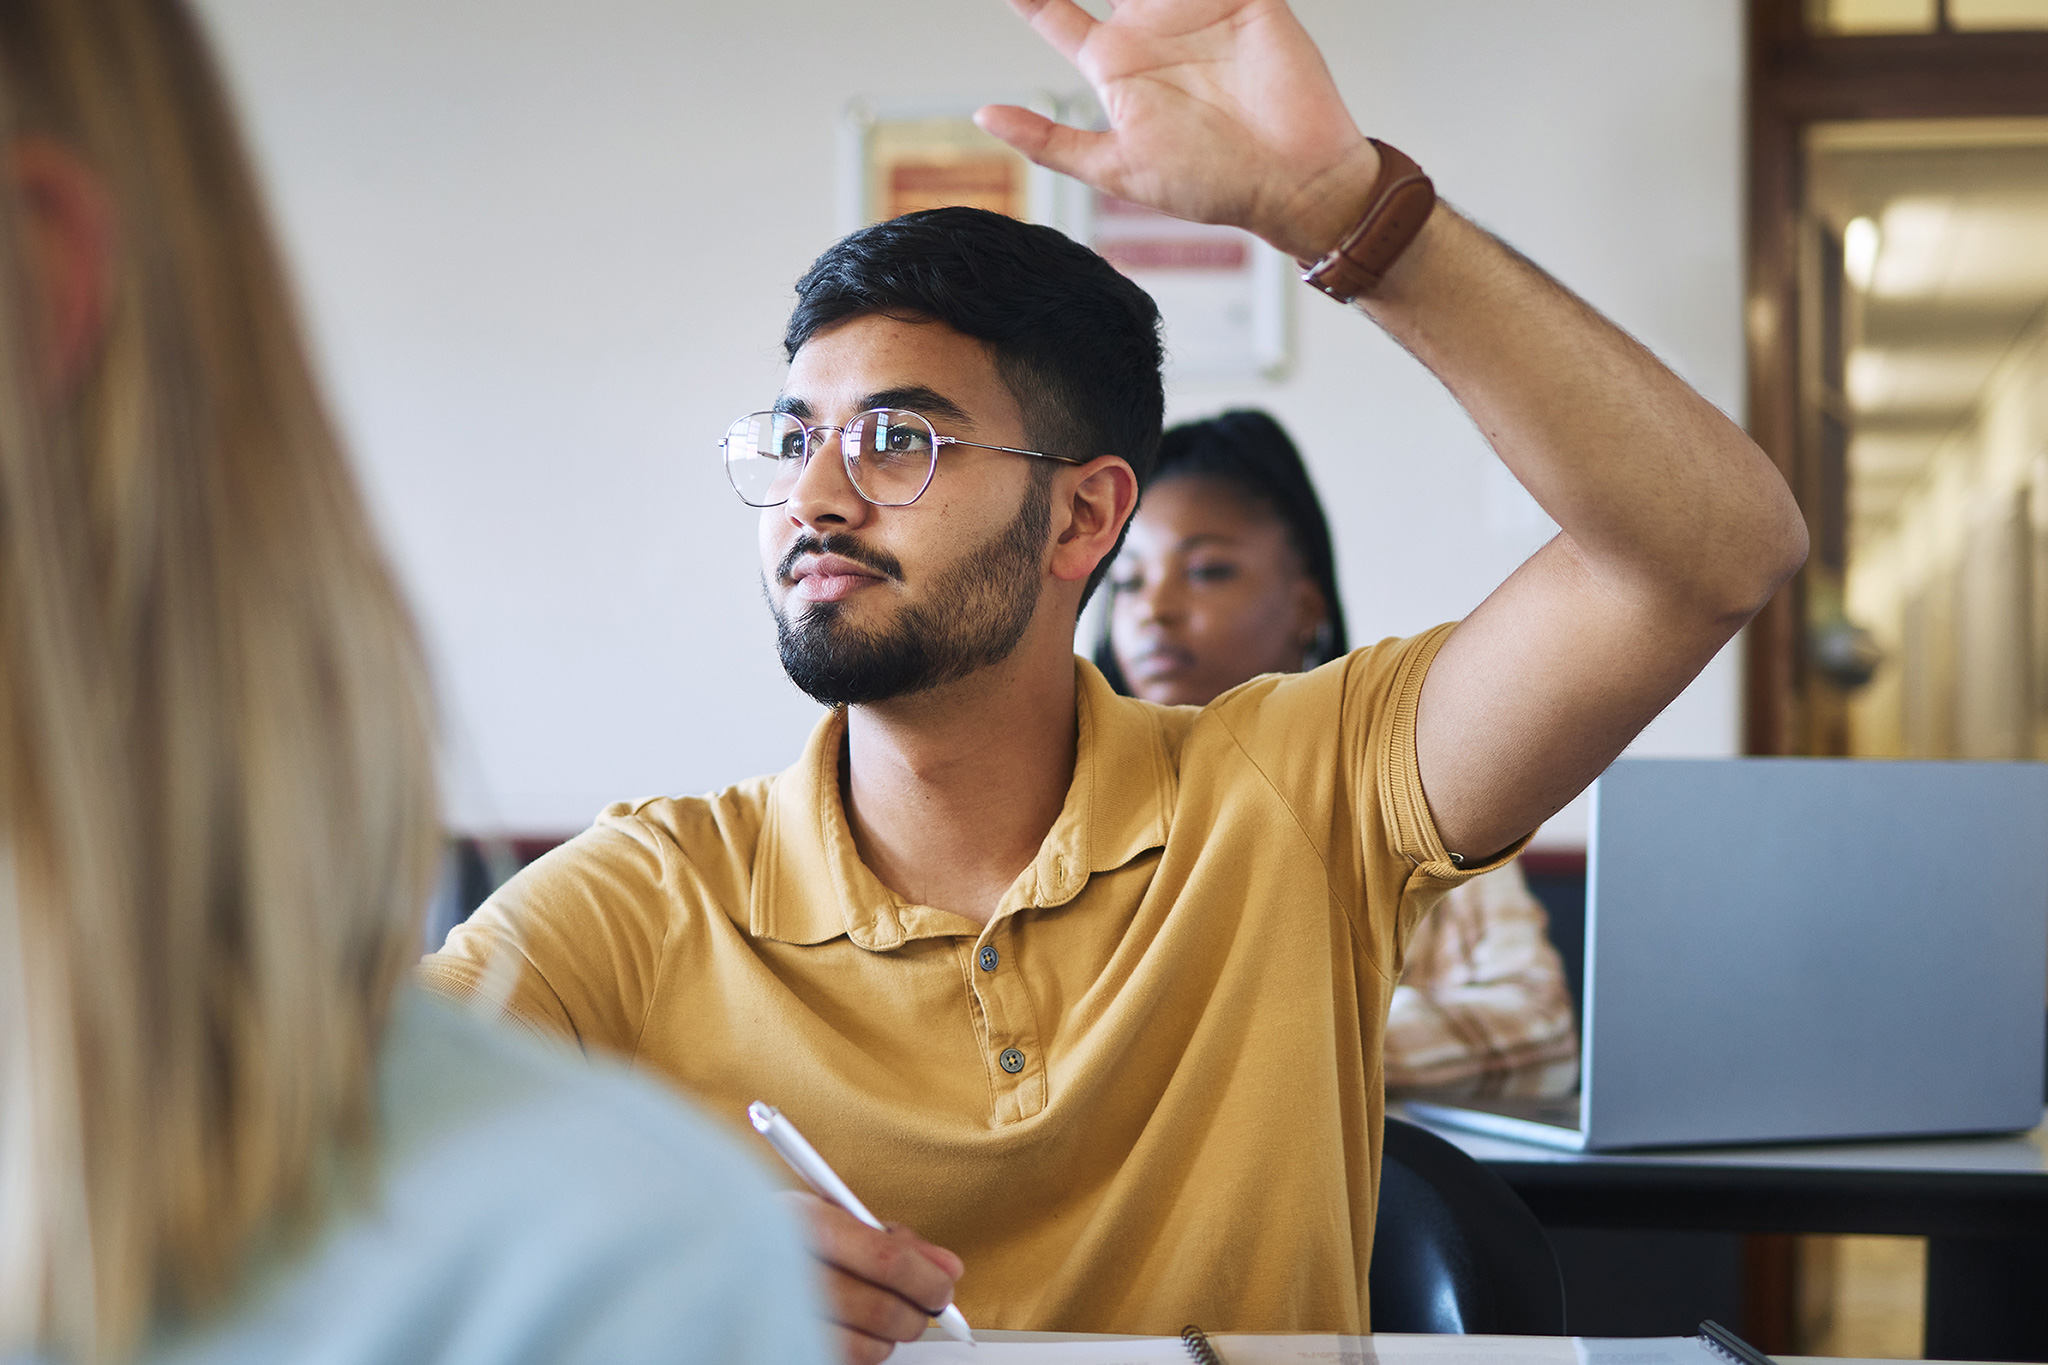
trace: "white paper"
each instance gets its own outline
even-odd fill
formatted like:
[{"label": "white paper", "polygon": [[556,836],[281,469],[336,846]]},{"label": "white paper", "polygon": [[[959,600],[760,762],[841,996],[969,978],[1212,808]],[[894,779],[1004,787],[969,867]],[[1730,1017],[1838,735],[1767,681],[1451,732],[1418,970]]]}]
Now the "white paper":
[{"label": "white paper", "polygon": [[[1370,1336],[1313,1334],[1265,1335],[1217,1334],[1209,1339],[1224,1365],[1608,1365],[1728,1365],[1694,1338],[1598,1338],[1380,1334]],[[975,1347],[949,1341],[929,1340],[900,1345],[890,1359],[903,1365],[1189,1365],[1191,1357],[1179,1338],[1042,1342],[986,1341]]]},{"label": "white paper", "polygon": [[1116,1341],[1030,1342],[983,1341],[976,1347],[948,1340],[926,1340],[899,1345],[888,1359],[901,1365],[1190,1365],[1190,1357],[1180,1338],[1154,1338]]}]

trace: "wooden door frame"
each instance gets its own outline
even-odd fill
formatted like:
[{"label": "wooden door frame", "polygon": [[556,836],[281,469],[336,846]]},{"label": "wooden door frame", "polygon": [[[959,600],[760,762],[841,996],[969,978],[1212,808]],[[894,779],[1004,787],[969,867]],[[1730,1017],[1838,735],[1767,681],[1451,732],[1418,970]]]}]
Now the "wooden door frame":
[{"label": "wooden door frame", "polygon": [[[1944,31],[1920,35],[1814,36],[1807,31],[1804,0],[1747,0],[1748,42],[1747,136],[1748,148],[1746,333],[1749,432],[1785,474],[1806,513],[1816,546],[1829,519],[1846,517],[1838,495],[1823,496],[1817,459],[1801,437],[1799,383],[1799,231],[1805,204],[1803,139],[1807,126],[1824,121],[1915,118],[2048,117],[2048,32],[1994,33]],[[1804,611],[1808,574],[1804,571],[1751,623],[1745,651],[1744,743],[1749,754],[1812,752],[1807,720]]]}]

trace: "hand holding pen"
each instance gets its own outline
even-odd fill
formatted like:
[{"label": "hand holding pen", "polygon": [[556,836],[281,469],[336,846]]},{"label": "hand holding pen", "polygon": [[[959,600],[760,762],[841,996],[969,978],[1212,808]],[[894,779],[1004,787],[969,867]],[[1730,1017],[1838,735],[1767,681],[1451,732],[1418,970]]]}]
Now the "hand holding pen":
[{"label": "hand holding pen", "polygon": [[823,1264],[829,1310],[840,1329],[841,1356],[856,1365],[871,1365],[886,1358],[897,1342],[917,1339],[931,1318],[953,1338],[972,1343],[972,1334],[950,1298],[963,1266],[952,1252],[924,1241],[905,1228],[886,1228],[861,1203],[787,1119],[770,1106],[757,1102],[749,1107],[749,1118],[777,1152],[821,1197],[803,1200],[809,1217],[813,1253]]}]

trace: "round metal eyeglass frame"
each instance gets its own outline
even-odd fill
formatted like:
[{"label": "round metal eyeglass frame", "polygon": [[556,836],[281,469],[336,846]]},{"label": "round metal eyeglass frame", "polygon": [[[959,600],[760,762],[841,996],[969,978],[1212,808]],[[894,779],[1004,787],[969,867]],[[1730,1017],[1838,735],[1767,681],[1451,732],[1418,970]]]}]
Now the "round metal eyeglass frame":
[{"label": "round metal eyeglass frame", "polygon": [[[1000,451],[1077,465],[1088,462],[1082,458],[978,442],[939,434],[922,415],[907,409],[874,408],[858,414],[842,426],[807,423],[787,412],[763,411],[748,414],[731,423],[720,445],[728,480],[742,501],[755,508],[785,505],[801,473],[829,435],[838,435],[842,463],[850,483],[862,499],[875,506],[898,507],[914,503],[930,485],[940,448],[957,445]],[[783,439],[801,432],[801,454],[782,454],[777,432]],[[910,469],[889,469],[887,456],[910,456]],[[874,433],[874,451],[864,450],[870,425]],[[915,478],[916,488],[903,497],[900,492],[910,484],[905,474]],[[907,447],[892,448],[891,441],[908,437]],[[922,475],[915,474],[914,461],[922,458]],[[925,443],[920,451],[914,447],[920,435]],[[859,433],[855,440],[847,440],[847,432]],[[881,485],[892,482],[899,486],[885,490]]]}]

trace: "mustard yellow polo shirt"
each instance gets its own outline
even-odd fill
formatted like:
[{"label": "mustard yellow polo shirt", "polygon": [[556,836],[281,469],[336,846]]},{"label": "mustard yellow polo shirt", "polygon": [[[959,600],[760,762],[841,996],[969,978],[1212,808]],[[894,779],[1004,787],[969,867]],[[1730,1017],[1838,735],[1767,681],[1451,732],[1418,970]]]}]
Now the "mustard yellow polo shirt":
[{"label": "mustard yellow polo shirt", "polygon": [[422,967],[428,984],[458,996],[477,990],[493,952],[512,951],[499,975],[518,1019],[654,1071],[741,1129],[749,1100],[779,1105],[881,1219],[906,1223],[965,1259],[956,1302],[976,1327],[1172,1334],[1191,1321],[1219,1330],[1364,1331],[1382,1119],[1381,1036],[1404,945],[1419,916],[1464,873],[1448,862],[1423,799],[1413,743],[1417,694],[1448,628],[1360,650],[1308,674],[1258,678],[1199,710],[1120,699],[1087,661],[1077,660],[1078,762],[1061,815],[986,927],[894,895],[860,861],[839,797],[844,714],[823,720],[794,768],[707,796],[620,804],[506,885]]}]

